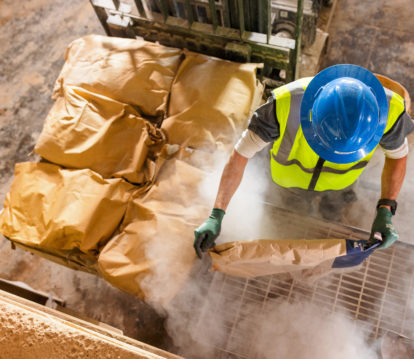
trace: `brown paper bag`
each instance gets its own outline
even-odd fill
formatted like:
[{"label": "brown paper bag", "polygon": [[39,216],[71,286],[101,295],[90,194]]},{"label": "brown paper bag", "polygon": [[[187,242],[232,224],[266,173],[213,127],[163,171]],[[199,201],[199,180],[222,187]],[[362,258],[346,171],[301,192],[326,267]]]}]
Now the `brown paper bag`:
[{"label": "brown paper bag", "polygon": [[96,255],[97,251],[107,242],[120,223],[125,213],[128,200],[133,186],[121,179],[103,179],[100,175],[89,170],[66,170],[52,164],[44,163],[20,163],[15,165],[15,176],[10,191],[6,197],[3,210],[0,215],[0,230],[3,235],[26,245],[52,250],[70,250],[77,248],[90,255]]},{"label": "brown paper bag", "polygon": [[327,261],[331,261],[338,256],[346,255],[346,243],[345,239],[259,239],[260,240],[230,242],[219,245],[209,252],[212,262],[213,269],[232,275],[240,277],[250,277],[261,276],[294,271],[315,267]]},{"label": "brown paper bag", "polygon": [[165,137],[159,129],[143,118],[130,106],[75,86],[63,86],[62,91],[62,96],[57,98],[45,122],[43,130],[35,147],[35,152],[44,158],[52,162],[66,167],[77,168],[89,168],[106,178],[113,177],[124,177],[133,183],[143,183],[147,181],[145,163],[146,158],[151,147],[165,142]]},{"label": "brown paper bag", "polygon": [[174,143],[199,149],[201,148],[214,150],[219,143],[232,146],[242,131],[246,126],[251,114],[260,103],[263,90],[263,86],[256,80],[256,71],[259,65],[250,63],[240,64],[186,51],[186,56],[178,71],[171,90],[171,97],[168,112],[168,117],[162,124],[162,128],[167,132],[169,143]]},{"label": "brown paper bag", "polygon": [[125,291],[145,298],[150,301],[158,304],[169,300],[176,294],[186,279],[196,257],[192,244],[194,240],[194,230],[208,214],[209,208],[205,205],[205,201],[199,192],[198,185],[203,177],[204,172],[176,158],[167,161],[161,169],[158,179],[148,192],[138,191],[135,195],[129,206],[119,234],[114,237],[103,249],[98,259],[99,270],[102,276],[115,286]]},{"label": "brown paper bag", "polygon": [[158,44],[141,40],[94,35],[90,35],[73,41],[68,47],[65,54],[65,64],[56,82],[53,95],[54,100],[62,95],[63,85],[71,85],[81,87],[87,90],[124,103],[137,106],[142,114],[150,116],[159,116],[165,112],[168,97],[172,82],[181,60],[182,50],[163,46]]}]

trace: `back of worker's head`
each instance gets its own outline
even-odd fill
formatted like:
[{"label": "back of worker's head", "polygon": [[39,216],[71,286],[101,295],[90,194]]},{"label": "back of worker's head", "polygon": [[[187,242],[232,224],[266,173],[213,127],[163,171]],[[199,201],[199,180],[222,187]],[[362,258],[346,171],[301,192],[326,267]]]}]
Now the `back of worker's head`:
[{"label": "back of worker's head", "polygon": [[386,128],[388,108],[385,92],[379,80],[369,71],[356,65],[336,65],[322,71],[312,79],[305,91],[301,106],[301,124],[304,135],[311,148],[323,159],[336,163],[349,163],[357,161],[369,154],[378,144]]}]

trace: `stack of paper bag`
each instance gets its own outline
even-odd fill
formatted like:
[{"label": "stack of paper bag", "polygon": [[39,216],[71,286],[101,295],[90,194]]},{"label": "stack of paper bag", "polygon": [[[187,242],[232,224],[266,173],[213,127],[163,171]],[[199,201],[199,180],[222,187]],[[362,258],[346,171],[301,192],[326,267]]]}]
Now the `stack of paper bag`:
[{"label": "stack of paper bag", "polygon": [[[199,188],[209,170],[215,167],[215,150],[220,149],[231,150],[239,135],[244,129],[251,114],[260,103],[263,87],[256,79],[257,64],[240,64],[137,40],[89,36],[72,42],[66,54],[66,62],[54,89],[55,103],[48,116],[35,150],[43,157],[54,163],[25,163],[16,165],[15,179],[0,218],[0,231],[14,241],[36,248],[44,248],[59,254],[63,251],[80,251],[97,260],[99,273],[115,286],[135,295],[146,297],[155,302],[163,302],[174,296],[186,279],[196,257],[193,247],[194,231],[208,216],[213,199],[206,199]],[[227,243],[216,247],[210,254],[215,269],[237,276],[258,276],[312,267],[345,255],[347,251],[344,240],[260,240]]]}]

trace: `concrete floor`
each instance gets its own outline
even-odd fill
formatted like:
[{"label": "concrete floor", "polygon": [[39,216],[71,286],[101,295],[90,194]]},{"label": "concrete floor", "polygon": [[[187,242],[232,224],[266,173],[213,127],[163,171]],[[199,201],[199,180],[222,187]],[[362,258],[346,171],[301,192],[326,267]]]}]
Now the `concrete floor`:
[{"label": "concrete floor", "polygon": [[[85,0],[33,0],[29,2],[17,2],[9,0],[0,0],[0,132],[0,202],[4,199],[12,179],[13,167],[16,162],[38,160],[31,152],[41,130],[44,119],[52,103],[50,96],[53,85],[63,64],[63,52],[70,41],[84,35],[93,33],[104,34],[89,2]],[[322,63],[322,68],[337,63],[352,63],[364,66],[373,71],[390,77],[402,83],[414,98],[414,45],[412,41],[414,30],[411,24],[410,12],[411,0],[370,0],[362,2],[357,0],[337,0],[335,14],[327,30],[330,35],[328,49]],[[168,348],[170,344],[163,328],[163,320],[146,304],[112,287],[101,279],[91,275],[73,271],[18,249],[13,251],[5,239],[0,241],[0,277],[11,280],[23,281],[36,289],[52,293],[64,299],[70,309],[122,329],[129,336],[163,348]],[[384,156],[378,151],[355,187],[358,200],[343,207],[341,222],[368,230],[373,218],[375,205],[380,192],[380,175]],[[414,189],[414,154],[409,158],[407,175],[399,201],[398,213],[394,221],[403,241],[414,244],[410,223],[414,211],[410,205]],[[284,206],[276,194],[274,204]],[[414,153],[414,137],[410,141],[410,150]]]}]

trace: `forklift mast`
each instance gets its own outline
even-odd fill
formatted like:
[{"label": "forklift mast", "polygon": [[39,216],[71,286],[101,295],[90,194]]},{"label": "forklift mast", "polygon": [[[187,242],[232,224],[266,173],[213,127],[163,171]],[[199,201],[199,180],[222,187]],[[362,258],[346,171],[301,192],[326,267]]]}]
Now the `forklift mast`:
[{"label": "forklift mast", "polygon": [[[192,51],[233,61],[264,63],[263,68],[258,75],[263,78],[281,82],[289,82],[295,79],[296,69],[300,54],[303,20],[305,15],[306,23],[314,23],[314,33],[316,32],[316,18],[312,9],[318,8],[313,4],[321,0],[162,0],[137,0],[124,3],[117,0],[89,0],[108,36],[140,38],[167,46],[188,49]],[[314,35],[307,27],[306,43],[311,43]]]}]

